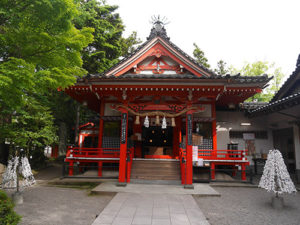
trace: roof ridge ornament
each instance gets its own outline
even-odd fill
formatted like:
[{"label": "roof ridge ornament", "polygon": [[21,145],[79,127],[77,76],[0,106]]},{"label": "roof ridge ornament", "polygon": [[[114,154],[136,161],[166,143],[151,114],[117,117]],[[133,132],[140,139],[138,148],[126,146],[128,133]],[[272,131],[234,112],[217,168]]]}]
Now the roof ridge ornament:
[{"label": "roof ridge ornament", "polygon": [[156,16],[155,15],[151,17],[151,19],[150,23],[154,24],[153,25],[153,26],[150,33],[149,37],[146,39],[148,40],[153,38],[157,36],[163,37],[164,38],[168,40],[170,39],[167,35],[167,34],[166,30],[164,26],[170,23],[167,19],[166,17],[161,18],[160,15]]}]

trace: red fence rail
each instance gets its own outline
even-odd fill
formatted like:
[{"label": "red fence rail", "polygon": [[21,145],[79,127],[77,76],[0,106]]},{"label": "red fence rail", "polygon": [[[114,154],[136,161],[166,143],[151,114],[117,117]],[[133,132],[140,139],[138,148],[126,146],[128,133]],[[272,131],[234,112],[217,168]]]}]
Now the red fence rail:
[{"label": "red fence rail", "polygon": [[66,158],[119,158],[120,152],[119,154],[120,149],[118,148],[88,148],[74,147],[70,146],[67,150]]},{"label": "red fence rail", "polygon": [[[205,160],[229,160],[227,161],[234,160],[247,160],[246,156],[248,151],[249,150],[215,150],[207,149],[205,150],[198,150],[198,158],[201,158]],[[180,149],[179,155],[180,157],[178,158],[186,157],[186,150],[181,148]]]}]

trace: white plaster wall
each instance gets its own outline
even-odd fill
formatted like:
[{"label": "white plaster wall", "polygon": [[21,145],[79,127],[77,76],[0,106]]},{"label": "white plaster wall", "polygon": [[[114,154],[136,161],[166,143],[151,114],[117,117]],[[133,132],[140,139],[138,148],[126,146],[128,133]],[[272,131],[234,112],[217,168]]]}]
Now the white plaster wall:
[{"label": "white plaster wall", "polygon": [[295,123],[293,126],[294,142],[295,153],[296,163],[296,169],[299,170],[300,170],[300,135],[299,128]]},{"label": "white plaster wall", "polygon": [[[217,121],[217,149],[227,149],[227,144],[231,142],[238,143],[238,149],[245,149],[245,141],[242,139],[229,139],[229,130],[241,131],[245,131],[246,134],[248,130],[249,131],[256,131],[263,130],[268,132],[268,139],[255,139],[255,143],[256,153],[268,153],[269,149],[273,149],[273,145],[272,132],[267,125],[267,121],[263,120],[260,118],[249,119],[248,117],[244,116],[244,112],[237,112],[217,111],[216,115]],[[251,123],[251,126],[243,126],[239,125],[243,122]]]}]

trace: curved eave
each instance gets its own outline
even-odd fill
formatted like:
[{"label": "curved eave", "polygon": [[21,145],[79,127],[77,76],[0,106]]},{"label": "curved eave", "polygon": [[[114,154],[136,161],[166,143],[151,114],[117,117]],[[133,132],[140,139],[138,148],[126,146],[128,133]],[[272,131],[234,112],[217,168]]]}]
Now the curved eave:
[{"label": "curved eave", "polygon": [[251,111],[249,112],[248,113],[249,117],[254,117],[256,116],[269,114],[274,112],[293,107],[297,105],[300,105],[300,92],[297,93],[292,95],[291,95],[280,100],[279,100],[272,102],[267,105]]},{"label": "curved eave", "polygon": [[227,77],[216,77],[212,78],[198,77],[191,75],[190,79],[186,76],[181,76],[179,75],[175,77],[162,76],[158,78],[154,76],[129,78],[125,77],[95,77],[87,79],[82,79],[78,81],[76,85],[82,85],[86,84],[90,85],[103,84],[109,83],[116,84],[129,83],[134,84],[146,82],[147,84],[152,83],[163,83],[168,84],[175,83],[179,84],[188,83],[192,83],[196,85],[206,84],[209,83],[213,85],[238,86],[236,85],[243,86],[253,86],[258,87],[262,89],[269,81],[271,79],[264,76],[260,77],[239,77],[238,79],[233,77],[225,78]]},{"label": "curved eave", "polygon": [[274,96],[271,100],[270,102],[274,102],[283,97],[292,87],[298,78],[299,80],[300,78],[300,66],[297,66],[295,70],[289,77],[281,87],[277,93]]}]

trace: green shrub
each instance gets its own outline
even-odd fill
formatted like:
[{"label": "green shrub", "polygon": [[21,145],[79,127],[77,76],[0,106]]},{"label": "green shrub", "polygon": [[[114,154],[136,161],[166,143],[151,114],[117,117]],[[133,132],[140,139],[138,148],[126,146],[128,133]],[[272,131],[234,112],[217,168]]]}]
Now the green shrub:
[{"label": "green shrub", "polygon": [[14,207],[14,205],[12,201],[6,194],[4,191],[0,190],[0,225],[17,225],[21,218],[13,209]]}]

